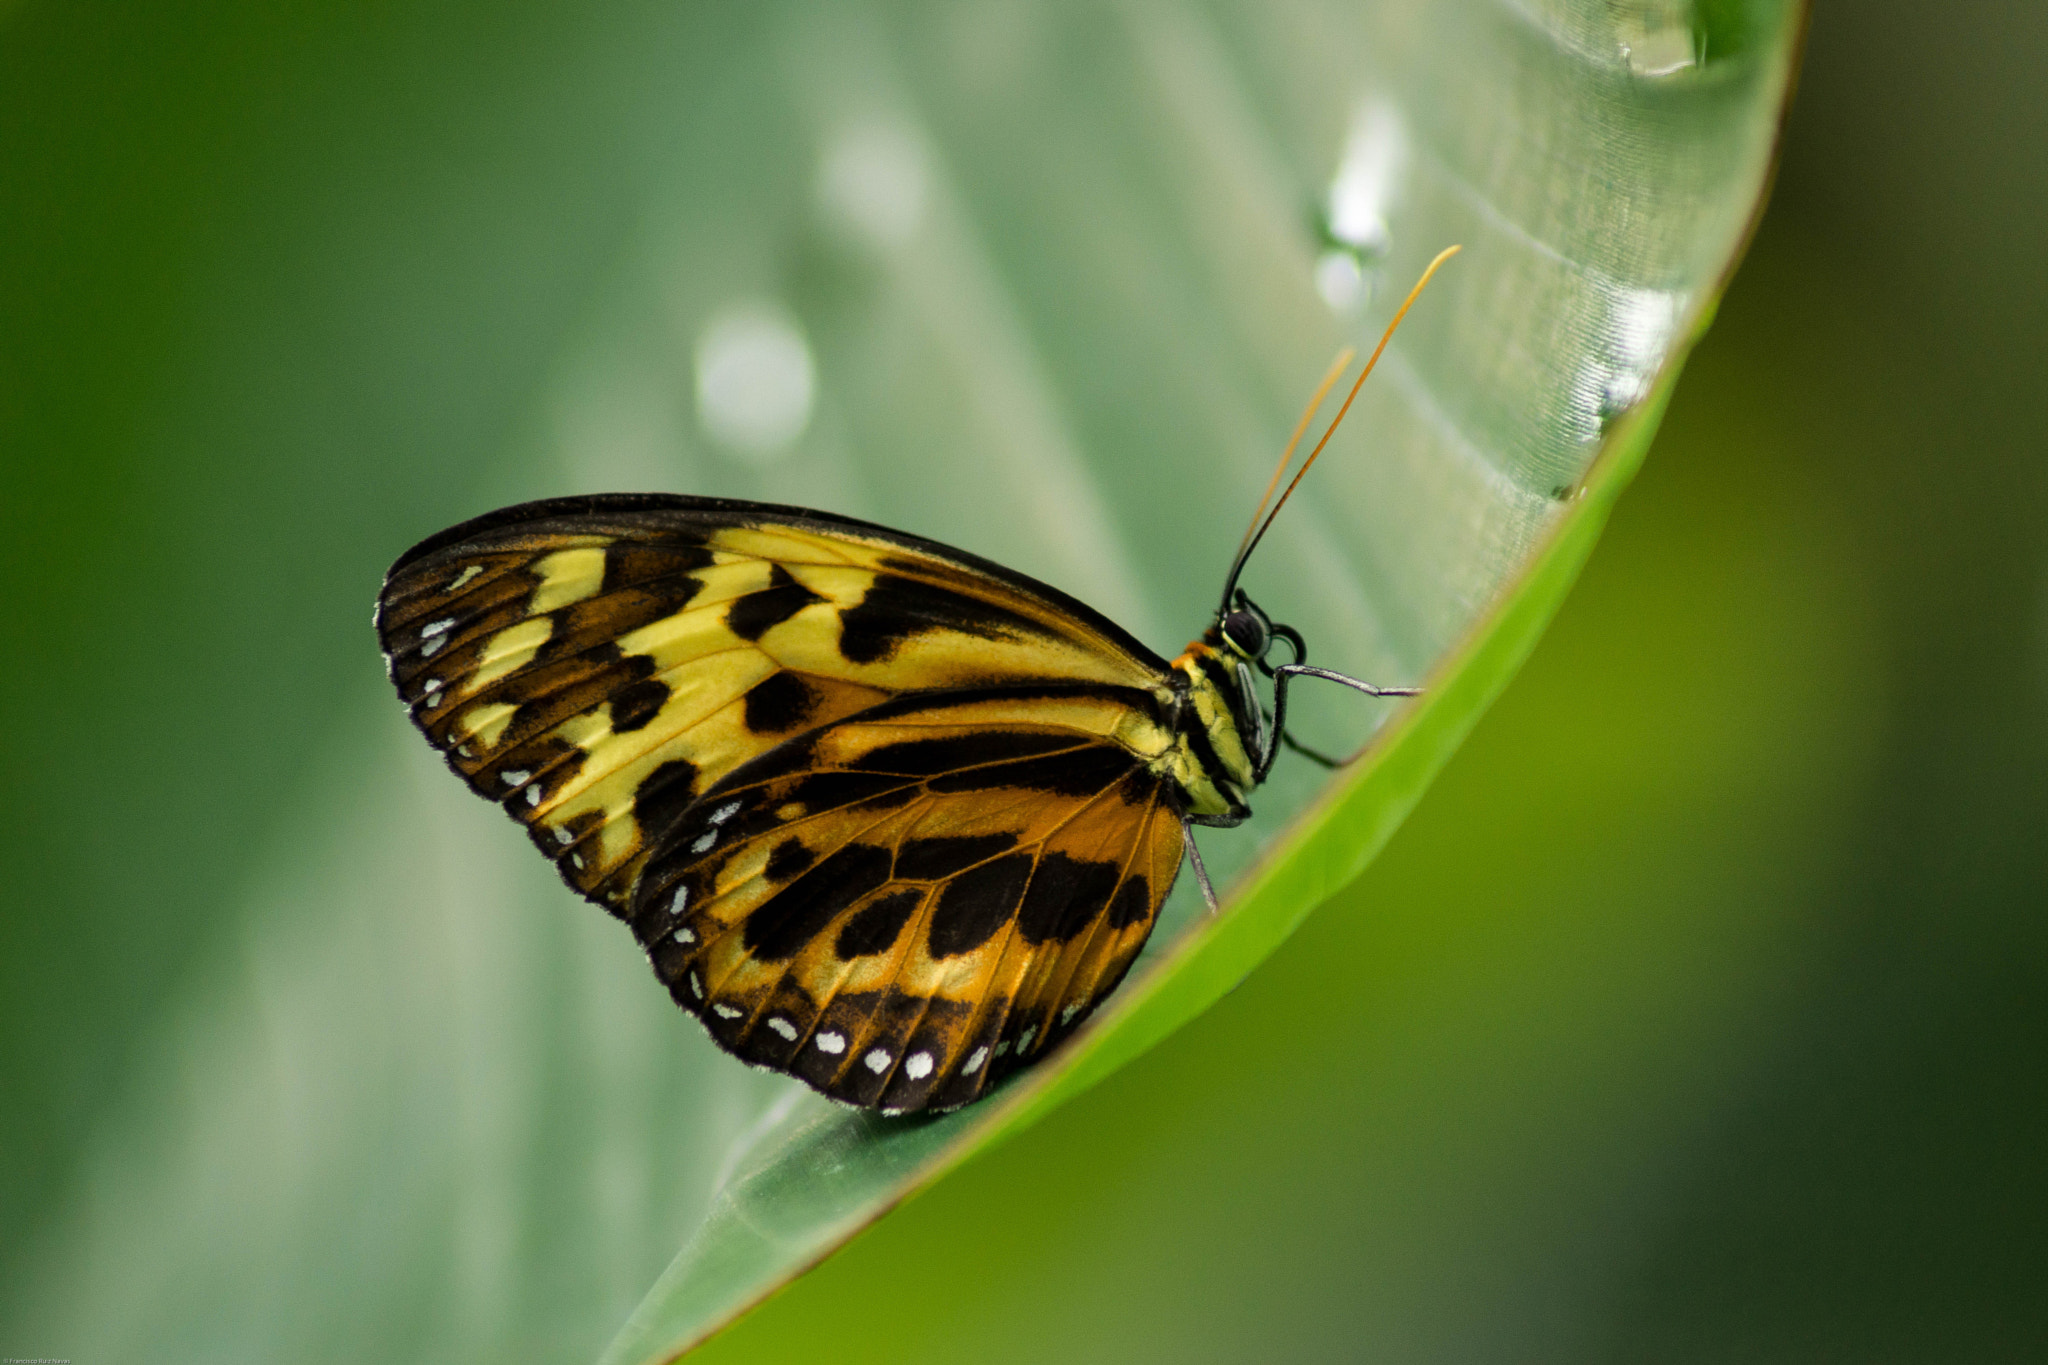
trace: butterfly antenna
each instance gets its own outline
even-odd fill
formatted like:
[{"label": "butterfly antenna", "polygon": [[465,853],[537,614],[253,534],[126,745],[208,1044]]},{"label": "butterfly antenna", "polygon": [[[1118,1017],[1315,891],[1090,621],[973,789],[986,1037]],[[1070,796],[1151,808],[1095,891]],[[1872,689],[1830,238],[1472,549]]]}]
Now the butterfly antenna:
[{"label": "butterfly antenna", "polygon": [[1269,501],[1280,483],[1303,436],[1334,384],[1355,357],[1355,349],[1346,345],[1340,351],[1303,412],[1274,469],[1272,476],[1257,505],[1238,547],[1240,556],[1251,540]]},{"label": "butterfly antenna", "polygon": [[1429,264],[1395,313],[1379,342],[1323,435],[1265,518],[1247,538],[1233,563],[1223,594],[1223,609],[1228,610],[1231,595],[1243,568],[1265,533],[1323,450],[1344,418],[1366,379],[1370,375],[1404,317],[1440,266],[1461,250],[1461,245],[1453,245],[1440,252]]}]

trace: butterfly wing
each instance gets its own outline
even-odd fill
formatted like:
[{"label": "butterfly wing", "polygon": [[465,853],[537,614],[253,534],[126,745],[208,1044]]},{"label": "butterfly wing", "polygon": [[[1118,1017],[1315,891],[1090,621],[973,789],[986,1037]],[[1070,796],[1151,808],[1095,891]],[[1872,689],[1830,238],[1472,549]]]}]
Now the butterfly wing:
[{"label": "butterfly wing", "polygon": [[1099,687],[1039,687],[907,697],[785,743],[708,790],[659,839],[632,905],[631,924],[678,1004],[699,1015],[720,1044],[745,1060],[793,1074],[838,1100],[896,1111],[959,1106],[1041,1053],[1114,989],[1150,932],[1182,859],[1182,827],[1159,778],[1123,740],[1146,700]]},{"label": "butterfly wing", "polygon": [[519,820],[572,886],[618,915],[625,913],[654,837],[731,773],[786,741],[913,691],[1049,681],[1157,691],[1166,665],[1116,625],[1056,590],[969,554],[871,525],[802,509],[662,495],[607,495],[526,504],[471,521],[423,542],[400,559],[386,578],[375,620],[392,677],[417,726],[473,788]]}]

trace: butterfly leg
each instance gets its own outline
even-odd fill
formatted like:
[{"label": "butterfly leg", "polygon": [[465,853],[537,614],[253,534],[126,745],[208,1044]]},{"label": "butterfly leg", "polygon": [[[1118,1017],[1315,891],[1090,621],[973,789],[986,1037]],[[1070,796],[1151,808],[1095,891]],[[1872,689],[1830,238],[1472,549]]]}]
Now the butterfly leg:
[{"label": "butterfly leg", "polygon": [[1336,682],[1371,696],[1382,697],[1400,697],[1421,695],[1421,689],[1379,687],[1334,671],[1299,663],[1280,665],[1272,671],[1275,681],[1272,739],[1268,744],[1258,766],[1257,781],[1262,783],[1269,773],[1282,747],[1285,734],[1285,710],[1288,684],[1296,677],[1309,676]]},{"label": "butterfly leg", "polygon": [[1184,842],[1208,910],[1213,915],[1219,910],[1218,901],[1200,854],[1193,832],[1193,823],[1183,820]]},{"label": "butterfly leg", "polygon": [[1281,732],[1280,737],[1282,743],[1290,750],[1299,754],[1326,769],[1332,769],[1342,766],[1345,761],[1323,753],[1304,744],[1297,740],[1289,733]]}]

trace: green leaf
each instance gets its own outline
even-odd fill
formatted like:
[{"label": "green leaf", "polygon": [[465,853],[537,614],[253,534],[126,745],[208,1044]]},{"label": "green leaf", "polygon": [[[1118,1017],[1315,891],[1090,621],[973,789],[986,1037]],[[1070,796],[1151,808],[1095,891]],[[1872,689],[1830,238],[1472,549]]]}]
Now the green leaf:
[{"label": "green leaf", "polygon": [[1219,917],[1191,927],[1060,1056],[963,1115],[922,1122],[891,1121],[799,1101],[749,1138],[746,1160],[728,1174],[704,1224],[602,1358],[604,1365],[671,1358],[816,1261],[894,1205],[977,1152],[1015,1133],[1147,1049],[1234,987],[1317,906],[1361,872],[1528,653],[1589,553],[1610,507],[1645,452],[1670,387],[1663,383],[1612,440],[1581,506],[1538,556],[1534,570],[1439,674],[1431,696],[1382,733],[1340,784],[1301,816],[1272,847]]},{"label": "green leaf", "polygon": [[[379,538],[373,558],[494,502],[596,488],[661,487],[825,506],[966,546],[1075,591],[1167,653],[1204,627],[1226,562],[1299,404],[1341,343],[1369,343],[1426,259],[1462,241],[1245,579],[1257,599],[1306,635],[1317,663],[1430,692],[1408,707],[1301,689],[1300,733],[1323,748],[1369,747],[1336,777],[1284,762],[1250,826],[1203,842],[1228,906],[1211,920],[1184,879],[1130,983],[1071,1045],[982,1105],[933,1121],[856,1114],[727,1060],[662,998],[624,932],[566,895],[513,831],[437,769],[367,668],[300,741],[319,755],[241,873],[209,952],[134,1036],[141,1080],[100,1123],[15,1314],[80,1358],[561,1358],[648,1362],[683,1351],[916,1190],[1100,1080],[1228,991],[1377,850],[1534,644],[1647,446],[1682,359],[1732,269],[1765,187],[1803,13],[1790,4],[1409,3],[1402,5],[873,8],[791,4],[741,19],[611,11],[565,31],[525,18],[477,58],[497,82],[471,111],[460,83],[370,114],[385,141],[307,114],[255,166],[357,164],[413,153],[442,202],[333,218],[316,195],[282,218],[286,265],[258,278],[290,336],[311,320],[321,363],[357,377],[440,361],[420,340],[419,281],[399,269],[306,303],[340,243],[366,258],[455,224],[462,242],[425,275],[483,330],[535,338],[494,368],[482,341],[411,401],[473,401],[472,455],[426,458],[406,500],[367,498],[356,520],[281,479],[250,496],[296,535],[340,527]],[[230,411],[269,414],[276,448],[315,468],[328,414],[309,398],[278,414],[224,379],[301,373],[253,344],[193,363]],[[347,76],[374,92],[419,41],[464,49],[413,18]],[[559,138],[548,119],[492,115],[544,96],[614,137]],[[299,681],[287,663],[251,649],[240,682],[262,700]],[[337,648],[368,650],[366,580],[346,620],[321,618]],[[204,736],[172,758],[204,767]]]},{"label": "green leaf", "polygon": [[[960,1161],[1014,1133],[1142,1052],[1233,987],[1319,904],[1360,872],[1534,646],[1647,448],[1690,339],[1703,329],[1763,191],[1797,17],[1785,14],[1764,58],[1739,73],[1694,64],[1706,34],[1642,28],[1632,53],[1602,8],[1561,6],[1551,29],[1444,5],[1415,7],[1361,38],[1353,53],[1395,50],[1423,58],[1399,74],[1354,72],[1350,165],[1372,165],[1388,141],[1432,165],[1417,177],[1438,182],[1388,213],[1384,228],[1399,241],[1406,221],[1463,219],[1450,235],[1478,239],[1488,260],[1454,262],[1461,300],[1492,296],[1494,336],[1482,344],[1456,326],[1413,327],[1396,353],[1407,380],[1362,422],[1416,441],[1430,469],[1467,464],[1508,475],[1500,487],[1446,497],[1446,505],[1514,529],[1491,557],[1460,547],[1481,564],[1480,612],[1460,619],[1410,579],[1409,618],[1457,622],[1417,652],[1433,660],[1429,691],[1272,841],[1218,918],[1187,926],[1064,1053],[991,1100],[958,1117],[911,1125],[805,1107],[760,1134],[698,1231],[603,1356],[604,1365],[670,1359]],[[1611,120],[1588,144],[1549,148],[1556,161],[1493,175],[1454,137],[1405,130],[1519,130],[1535,147],[1601,120]],[[1385,565],[1416,549],[1366,505],[1337,502],[1360,523],[1331,529],[1360,560]],[[1214,101],[1240,92],[1216,77],[1226,62],[1165,37],[1177,74]],[[1520,174],[1575,194],[1564,213],[1530,223]],[[1455,373],[1464,340],[1483,356],[1514,355],[1490,376]],[[1556,509],[1529,507],[1545,470],[1557,476]],[[1286,577],[1287,614],[1297,605],[1314,578]],[[1530,364],[1537,337],[1565,347],[1546,364]],[[1332,227],[1342,208],[1321,221],[1328,250],[1346,245]],[[1590,326],[1561,322],[1576,308],[1591,312]],[[1342,158],[1330,195],[1339,202],[1346,172]],[[1676,216],[1630,211],[1645,200]],[[1372,489],[1406,513],[1416,503]],[[1595,108],[1618,97],[1625,113]]]}]

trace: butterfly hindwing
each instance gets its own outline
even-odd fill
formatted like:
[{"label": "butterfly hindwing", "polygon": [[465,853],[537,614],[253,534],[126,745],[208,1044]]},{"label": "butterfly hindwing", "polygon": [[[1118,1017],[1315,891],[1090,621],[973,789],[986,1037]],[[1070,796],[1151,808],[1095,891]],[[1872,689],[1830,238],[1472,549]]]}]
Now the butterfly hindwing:
[{"label": "butterfly hindwing", "polygon": [[977,558],[878,527],[798,509],[677,497],[623,495],[559,500],[508,509],[449,530],[413,549],[392,569],[380,598],[377,624],[394,681],[420,729],[479,793],[505,806],[576,888],[615,913],[625,913],[653,838],[732,772],[798,735],[816,732],[907,692],[1052,680],[1144,690],[1157,687],[1165,665],[1112,623],[1057,591]]},{"label": "butterfly hindwing", "polygon": [[1158,778],[1124,742],[1144,701],[1106,687],[906,698],[796,739],[737,771],[698,800],[658,840],[633,905],[632,925],[679,1004],[701,1016],[715,1039],[742,1058],[794,1074],[838,1100],[899,1111],[964,1104],[1069,1031],[1117,984],[1149,932],[1181,861],[1181,827]]}]

